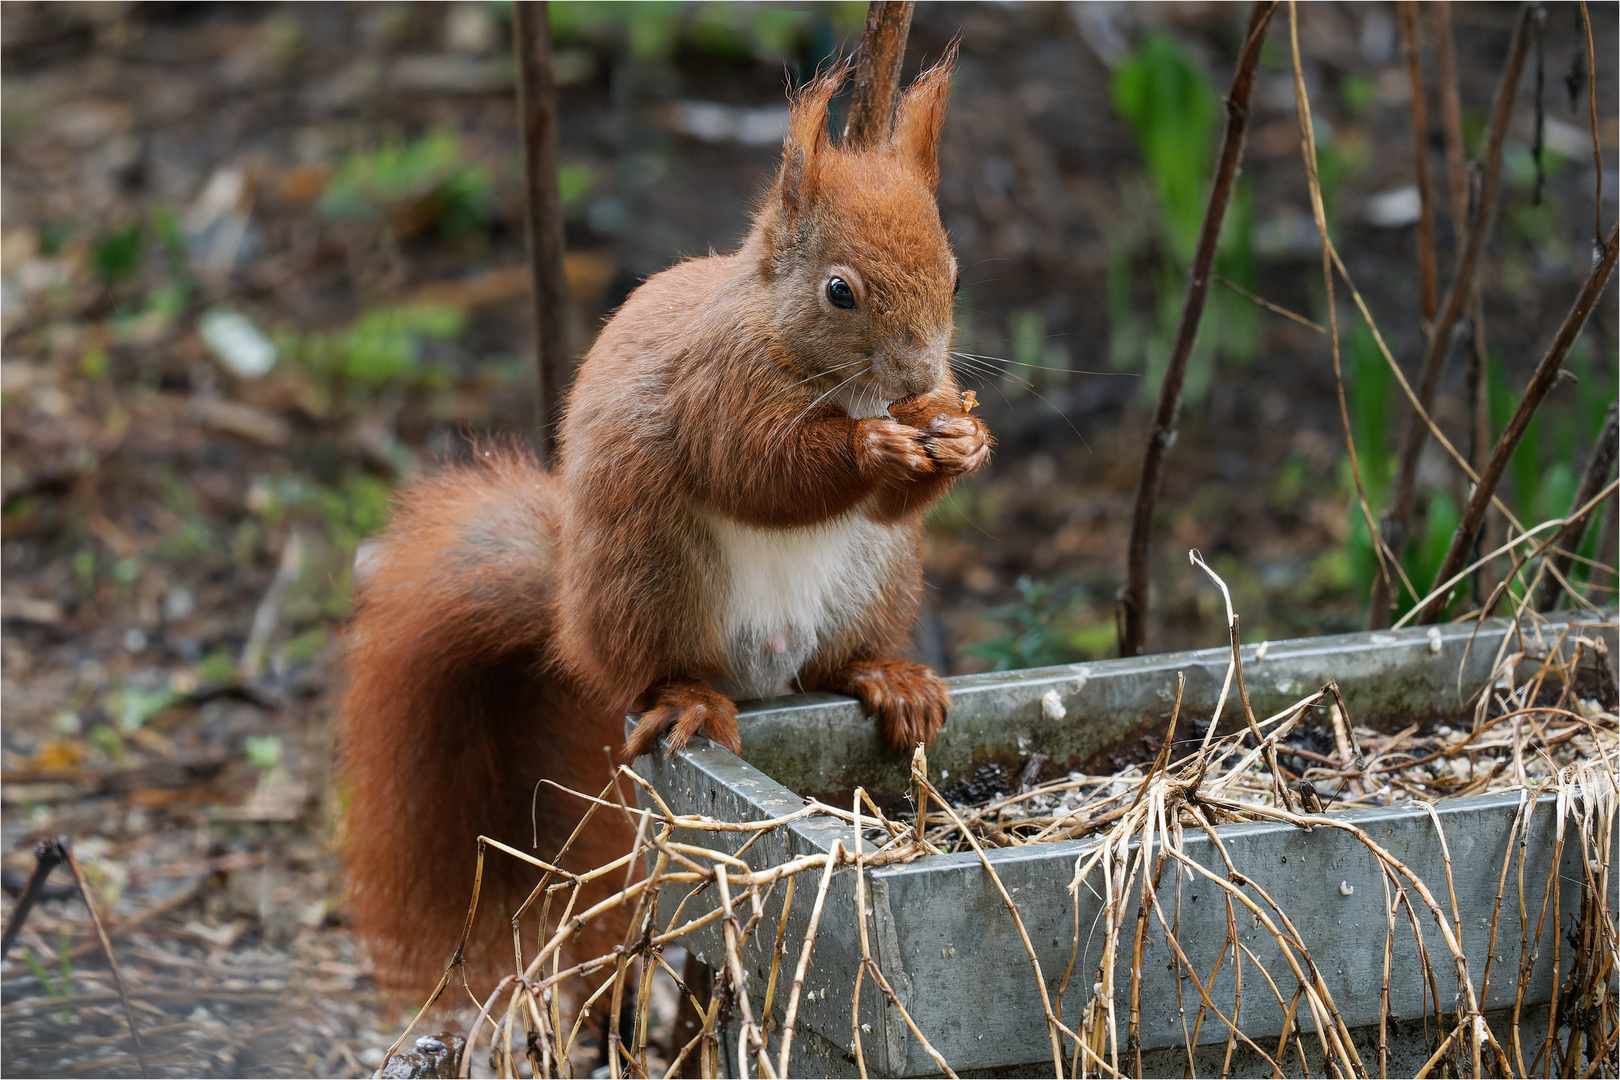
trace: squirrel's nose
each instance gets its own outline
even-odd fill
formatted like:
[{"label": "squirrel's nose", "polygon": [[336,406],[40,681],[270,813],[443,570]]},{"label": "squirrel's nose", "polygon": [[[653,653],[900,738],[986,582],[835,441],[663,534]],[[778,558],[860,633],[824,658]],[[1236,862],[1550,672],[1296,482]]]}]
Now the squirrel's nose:
[{"label": "squirrel's nose", "polygon": [[882,382],[901,391],[901,397],[930,392],[938,386],[944,375],[943,350],[919,340],[915,335],[908,334],[899,346],[888,352],[886,366],[890,371],[883,373]]}]

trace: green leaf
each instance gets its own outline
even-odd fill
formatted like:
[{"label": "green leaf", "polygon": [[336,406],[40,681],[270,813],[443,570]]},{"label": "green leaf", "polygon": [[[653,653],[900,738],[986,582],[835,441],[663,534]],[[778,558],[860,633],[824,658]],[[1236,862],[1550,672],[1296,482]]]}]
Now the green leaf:
[{"label": "green leaf", "polygon": [[1393,376],[1372,333],[1365,323],[1357,323],[1347,341],[1346,389],[1358,459],[1369,502],[1375,513],[1382,510],[1388,498],[1393,476],[1393,464],[1389,432]]},{"label": "green leaf", "polygon": [[589,195],[595,184],[595,174],[591,166],[584,164],[565,164],[560,167],[558,174],[559,197],[563,207],[577,203]]},{"label": "green leaf", "polygon": [[378,218],[391,207],[415,206],[435,215],[441,231],[454,234],[483,228],[493,214],[493,185],[486,170],[467,159],[459,138],[448,130],[436,129],[409,143],[391,142],[374,150],[349,154],[317,203],[323,215],[338,220]]},{"label": "green leaf", "polygon": [[179,699],[181,695],[165,686],[151,691],[132,687],[125,687],[108,695],[108,711],[116,718],[120,733],[127,734],[139,729],[148,720]]},{"label": "green leaf", "polygon": [[138,221],[121,229],[108,233],[96,242],[92,251],[92,265],[98,277],[108,284],[114,284],[131,276],[139,268],[144,248],[145,234],[144,226]]},{"label": "green leaf", "polygon": [[987,619],[1005,624],[1006,633],[974,644],[963,650],[966,654],[991,661],[996,671],[1063,664],[1079,659],[1075,632],[1068,628],[1073,609],[1081,598],[1077,587],[1058,588],[1023,577],[1016,583],[1022,598],[1020,602],[991,609],[986,614]]},{"label": "green leaf", "polygon": [[1204,210],[1204,184],[1212,169],[1211,152],[1219,115],[1219,97],[1211,82],[1171,35],[1154,32],[1117,69],[1112,86],[1116,107],[1134,134],[1160,201],[1177,261],[1184,266],[1190,264]]},{"label": "green leaf", "polygon": [[244,754],[250,764],[262,771],[268,771],[279,765],[283,758],[283,746],[281,738],[275,734],[262,736],[246,736],[243,741]]}]

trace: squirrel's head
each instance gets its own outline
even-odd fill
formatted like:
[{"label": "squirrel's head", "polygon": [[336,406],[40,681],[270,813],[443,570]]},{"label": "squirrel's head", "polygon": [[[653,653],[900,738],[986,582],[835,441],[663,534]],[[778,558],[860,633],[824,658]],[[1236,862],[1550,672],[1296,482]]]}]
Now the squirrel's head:
[{"label": "squirrel's head", "polygon": [[833,145],[828,134],[828,107],[845,73],[841,68],[808,84],[795,97],[781,168],[753,227],[759,250],[781,357],[793,373],[806,378],[824,374],[824,390],[845,402],[861,401],[869,415],[880,414],[890,401],[935,390],[952,380],[947,355],[953,328],[957,265],[939,217],[935,194],[939,177],[938,150],[955,48],[941,62],[919,75],[900,99],[891,136],[873,146]]}]

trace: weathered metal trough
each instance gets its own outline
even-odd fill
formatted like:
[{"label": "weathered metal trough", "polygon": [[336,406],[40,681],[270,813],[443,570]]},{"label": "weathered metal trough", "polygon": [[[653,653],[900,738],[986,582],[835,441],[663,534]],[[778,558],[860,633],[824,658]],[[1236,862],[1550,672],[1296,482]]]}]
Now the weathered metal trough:
[{"label": "weathered metal trough", "polygon": [[[1050,1075],[1051,1058],[1042,1005],[1024,943],[975,853],[929,856],[866,873],[875,958],[917,1026],[955,1070],[1004,1075]],[[953,704],[945,732],[928,753],[930,773],[958,775],[979,763],[1038,752],[1073,769],[1166,724],[1179,671],[1186,676],[1182,716],[1210,716],[1231,656],[1222,649],[952,678]],[[845,806],[855,786],[892,797],[904,791],[910,762],[880,747],[872,722],[846,697],[808,695],[747,704],[740,715],[742,758],[699,737],[675,757],[644,757],[637,766],[675,811],[760,821],[793,812],[812,794]],[[1458,715],[1465,700],[1493,675],[1505,639],[1518,632],[1504,619],[1487,623],[1285,641],[1241,650],[1255,714],[1266,716],[1336,679],[1353,722],[1384,727]],[[1237,823],[1217,830],[1235,864],[1292,915],[1349,1027],[1378,1029],[1387,897],[1376,860],[1360,842],[1340,830]],[[817,935],[793,1042],[793,1076],[853,1076],[851,994],[860,960],[852,870],[835,875]],[[1498,882],[1520,796],[1506,792],[1439,803],[1472,983],[1479,990]],[[1053,996],[1070,964],[1077,915],[1069,886],[1076,864],[1098,841],[1085,839],[994,850],[987,855],[1017,904]],[[1155,922],[1142,961],[1142,1049],[1184,1047],[1199,998],[1183,978],[1179,991],[1174,954]],[[1434,819],[1419,805],[1341,811],[1445,897],[1446,867]],[[939,1070],[870,981],[860,1004],[865,1062],[873,1076],[928,1075]],[[1227,909],[1215,885],[1188,875],[1160,887],[1179,890],[1178,942],[1195,970],[1208,975],[1227,935]],[[819,817],[795,822],[757,840],[746,856],[758,868],[852,844],[849,825]],[[1564,847],[1563,917],[1546,919],[1527,983],[1526,1006],[1550,1000],[1554,935],[1579,902],[1580,845]],[[1514,1005],[1522,931],[1516,897],[1501,905],[1493,973],[1481,1005],[1487,1011]],[[1071,1024],[1089,998],[1102,949],[1098,897],[1080,891],[1080,945],[1063,1010]],[[1546,796],[1532,811],[1524,853],[1526,895],[1534,896],[1526,939],[1535,939],[1536,916],[1551,857],[1556,810]],[[1393,955],[1389,1011],[1414,1020],[1426,1012],[1425,986],[1409,928]],[[1251,968],[1237,1025],[1251,1038],[1277,1040],[1284,1011]],[[786,971],[777,981],[773,1016],[786,1012],[790,973],[811,913],[804,881],[787,923]],[[761,933],[743,955],[754,1017],[761,1016],[775,933]],[[1449,1013],[1456,971],[1432,919],[1419,920]],[[1238,930],[1244,944],[1273,971],[1286,970],[1270,933],[1244,918]],[[1224,878],[1227,870],[1207,837],[1188,831],[1185,853]],[[713,962],[723,955],[717,922],[686,942],[695,955]],[[1392,1074],[1408,1075],[1428,1054],[1420,1025],[1409,1025],[1404,1073],[1391,1061]],[[1616,623],[1593,620],[1577,628],[1617,656]],[[1233,1001],[1230,963],[1207,988],[1215,1001]],[[1227,1026],[1206,1015],[1198,1043],[1226,1043]],[[1114,985],[1128,987],[1130,948],[1120,948]],[[763,925],[775,928],[785,888],[775,889]]]}]

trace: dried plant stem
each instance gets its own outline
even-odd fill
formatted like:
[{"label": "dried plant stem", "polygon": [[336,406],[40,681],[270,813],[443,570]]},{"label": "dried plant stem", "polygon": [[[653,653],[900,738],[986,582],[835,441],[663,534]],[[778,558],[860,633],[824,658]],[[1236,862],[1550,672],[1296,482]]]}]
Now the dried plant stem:
[{"label": "dried plant stem", "polygon": [[873,0],[868,4],[865,27],[855,63],[854,83],[843,141],[853,147],[868,147],[880,145],[889,139],[900,90],[900,79],[906,44],[915,4],[910,0]]},{"label": "dried plant stem", "polygon": [[513,37],[518,59],[518,106],[525,165],[525,236],[530,266],[536,357],[536,423],[542,461],[554,455],[556,443],[554,415],[565,397],[571,375],[566,336],[567,285],[563,267],[564,237],[558,178],[558,124],[556,87],[552,67],[547,4],[536,0],[521,0],[513,6]]},{"label": "dried plant stem", "polygon": [[1240,654],[1239,617],[1232,611],[1229,592],[1223,580],[1208,566],[1195,549],[1189,552],[1190,561],[1205,572],[1219,587],[1227,603],[1229,640],[1232,659],[1228,670],[1235,672],[1244,719],[1256,743],[1266,754],[1271,773],[1273,790],[1279,805],[1287,809],[1293,808],[1277,764],[1274,743],[1263,737],[1256,723],[1245,686]]},{"label": "dried plant stem", "polygon": [[960,819],[955,810],[924,776],[913,771],[913,780],[918,781],[939,804],[963,833],[979,858],[1014,922],[1033,970],[1045,1014],[1055,1074],[1060,1080],[1063,1076],[1063,1059],[1059,1032],[1061,1025],[1053,1009],[1039,961],[1022,919],[1005,886],[976,838]]},{"label": "dried plant stem", "polygon": [[[1297,824],[1340,829],[1352,835],[1386,866],[1403,877],[1426,903],[1456,964],[1459,993],[1465,996],[1469,1015],[1479,1014],[1478,1000],[1468,974],[1468,964],[1452,922],[1447,920],[1439,904],[1426,884],[1412,871],[1358,827],[1347,821],[1325,815],[1301,816],[1264,807],[1247,805],[1242,808],[1254,815]],[[1223,799],[1209,798],[1208,803],[1228,809],[1238,809],[1240,805]]]},{"label": "dried plant stem", "polygon": [[[858,825],[852,832],[853,857],[856,881],[855,902],[855,912],[858,928],[862,960],[857,970],[853,988],[851,1009],[852,1043],[860,1076],[865,1080],[868,1076],[864,1055],[860,1015],[860,991],[867,968],[865,961],[870,954],[866,916],[865,882],[862,867],[862,835]],[[863,791],[858,788],[855,795],[855,808],[858,813]]]},{"label": "dried plant stem", "polygon": [[1329,326],[1329,336],[1338,403],[1358,504],[1373,544],[1379,570],[1375,593],[1381,581],[1387,588],[1392,566],[1396,574],[1401,572],[1399,560],[1389,551],[1369,503],[1352,432],[1342,370],[1331,261],[1332,243],[1327,227],[1318,169],[1314,131],[1298,42],[1296,5],[1290,0],[1289,9],[1290,42],[1293,66],[1296,120],[1300,132],[1301,148],[1314,221],[1321,237],[1324,282]]},{"label": "dried plant stem", "polygon": [[[1572,505],[1576,507],[1584,507],[1604,485],[1615,468],[1617,452],[1620,448],[1620,426],[1617,422],[1617,412],[1620,402],[1611,402],[1604,425],[1592,448]],[[1542,611],[1552,610],[1560,595],[1559,579],[1567,576],[1573,564],[1573,551],[1557,550],[1549,560],[1556,576],[1544,582],[1537,606]],[[1549,542],[1554,545],[1567,539],[1569,548],[1578,550],[1583,544],[1588,524],[1596,517],[1592,512],[1573,517]]]},{"label": "dried plant stem", "polygon": [[[1463,563],[1495,490],[1512,454],[1541,401],[1546,394],[1602,292],[1614,267],[1620,240],[1612,228],[1602,250],[1602,257],[1593,267],[1580,293],[1532,377],[1525,392],[1495,447],[1464,514],[1435,578],[1435,584],[1448,580]],[[1429,598],[1418,610],[1417,623],[1434,622],[1445,608],[1443,594]]]},{"label": "dried plant stem", "polygon": [[58,837],[55,842],[60,852],[60,859],[66,862],[75,880],[81,899],[87,910],[104,954],[108,961],[130,1034],[136,1058],[144,1074],[151,1075],[151,1070],[146,1058],[143,1044],[122,972],[112,948],[95,896],[78,862],[72,846],[65,837]]},{"label": "dried plant stem", "polygon": [[1507,837],[1506,850],[1493,903],[1486,961],[1482,975],[1480,994],[1481,1000],[1488,1000],[1490,982],[1495,955],[1497,935],[1502,899],[1512,863],[1512,856],[1516,838],[1527,825],[1528,814],[1535,801],[1527,791],[1520,791],[1520,803]]},{"label": "dried plant stem", "polygon": [[[1506,555],[1536,535],[1557,529],[1567,523],[1567,519],[1554,519],[1539,524],[1525,531],[1492,551],[1464,567],[1443,582],[1436,582],[1434,588],[1419,600],[1418,604],[1393,625],[1393,629],[1398,629],[1417,619],[1423,610],[1423,605],[1447,594],[1473,571],[1497,558]],[[1513,575],[1509,575],[1496,586],[1497,594],[1488,600],[1483,610],[1492,610],[1500,593],[1506,589],[1513,579]],[[1604,490],[1597,501],[1581,509],[1588,512],[1607,495],[1608,489]],[[1540,553],[1541,549],[1532,552],[1530,558]]]},{"label": "dried plant stem", "polygon": [[1594,216],[1593,251],[1601,247],[1603,232],[1601,227],[1603,192],[1603,163],[1596,108],[1596,85],[1595,48],[1586,0],[1579,0],[1580,23],[1584,32],[1587,55],[1587,77],[1591,130],[1595,171]]},{"label": "dried plant stem", "polygon": [[1211,269],[1221,229],[1232,196],[1246,137],[1255,73],[1267,27],[1276,7],[1276,0],[1258,0],[1251,9],[1226,106],[1227,120],[1209,200],[1198,239],[1184,302],[1166,372],[1161,385],[1141,473],[1133,517],[1126,584],[1120,602],[1122,613],[1119,647],[1121,656],[1141,655],[1145,639],[1152,515],[1162,480],[1165,457],[1174,435],[1182,385],[1207,296]]},{"label": "dried plant stem", "polygon": [[[1469,337],[1468,364],[1466,378],[1470,417],[1467,459],[1475,476],[1485,468],[1490,451],[1491,429],[1489,402],[1490,369],[1483,301],[1476,281],[1469,308],[1472,331]],[[1477,598],[1493,586],[1492,569],[1487,565],[1473,575],[1473,594]],[[1491,518],[1487,517],[1476,540],[1475,551],[1493,546],[1495,529]]]},{"label": "dried plant stem", "polygon": [[[1521,5],[1496,93],[1483,163],[1480,192],[1451,286],[1437,316],[1425,350],[1418,383],[1418,399],[1424,413],[1432,407],[1434,395],[1450,346],[1451,332],[1472,293],[1474,274],[1494,223],[1496,198],[1499,186],[1503,146],[1511,118],[1513,102],[1532,39],[1532,4]],[[1384,516],[1384,534],[1397,559],[1410,532],[1412,499],[1418,458],[1430,428],[1426,418],[1415,413],[1400,453],[1389,511]],[[1383,578],[1375,588],[1368,628],[1376,628],[1387,624],[1392,598],[1389,579]]]},{"label": "dried plant stem", "polygon": [[[1413,1033],[1428,1042],[1430,1073],[1526,1075],[1600,1072],[1620,1023],[1609,985],[1620,943],[1609,909],[1609,838],[1620,797],[1620,740],[1611,711],[1593,717],[1571,689],[1592,641],[1576,623],[1552,630],[1532,617],[1499,647],[1474,720],[1461,737],[1358,734],[1334,682],[1260,722],[1245,705],[1245,724],[1176,761],[1172,750],[1181,705],[1174,706],[1165,744],[1144,771],[1050,782],[996,803],[1009,807],[1033,792],[1090,789],[1088,807],[1112,806],[1097,842],[1081,849],[1069,887],[1074,899],[1074,947],[1054,1007],[1023,915],[981,840],[1046,818],[969,820],[928,784],[925,759],[917,756],[907,786],[920,808],[940,804],[934,833],[959,833],[1014,921],[1046,1012],[1056,1074],[1116,1076],[1144,1071],[1158,1004],[1175,1007],[1190,1063],[1208,1025],[1226,1024],[1224,1072],[1232,1068],[1240,1041],[1279,1076],[1283,1067],[1312,1076],[1305,1041],[1331,1077],[1369,1075],[1327,976],[1333,958],[1313,956],[1302,922],[1235,862],[1215,823],[1274,822],[1302,829],[1339,828],[1374,857],[1384,890],[1383,978],[1378,997],[1380,1075],[1390,1068],[1397,925],[1404,907],[1421,999]],[[914,1036],[940,1074],[954,1075],[896,990],[867,921],[891,917],[868,889],[867,872],[935,850],[857,789],[849,808],[806,806],[852,829],[828,850],[754,870],[743,856],[777,825],[640,809],[633,851],[603,867],[548,882],[535,894],[548,938],[478,1006],[468,1056],[489,1036],[493,1071],[513,1076],[526,1058],[535,1076],[574,1075],[573,1055],[593,1013],[607,1019],[601,1075],[647,1077],[652,973],[661,967],[696,1009],[670,1046],[668,1070],[786,1077],[799,1036],[801,999],[836,871],[852,862],[860,957],[848,1000],[855,1067],[862,1073],[895,1063],[865,1059],[861,994],[868,978],[882,997],[865,1008],[888,1025],[879,1041]],[[1536,916],[1528,899],[1526,843],[1540,792],[1524,788],[1498,876],[1481,983],[1471,981],[1448,837],[1431,808],[1447,879],[1441,896],[1345,815],[1301,814],[1275,805],[1272,784],[1259,779],[1270,754],[1315,704],[1334,707],[1335,752],[1312,757],[1345,779],[1378,776],[1421,799],[1476,790],[1505,770],[1509,747],[1522,770],[1527,746],[1557,772],[1558,822],[1550,874]],[[1515,843],[1520,934],[1517,995],[1509,1037],[1499,1041],[1479,1011],[1500,968],[1494,958]],[[1540,1057],[1525,1068],[1519,1020],[1539,947],[1551,934],[1556,995]],[[1196,970],[1182,921],[1183,875],[1223,891],[1226,939],[1199,943],[1209,969]],[[820,883],[796,959],[778,1046],[768,1042],[798,873],[815,867]],[[1081,952],[1080,888],[1098,897],[1095,933],[1104,939],[1091,993],[1072,1030],[1062,1019],[1063,993]],[[661,943],[704,929],[703,946],[717,952],[713,990],[703,1004],[661,956]],[[582,926],[625,904],[630,914],[620,943],[603,955],[561,963]],[[1275,1047],[1260,1048],[1242,1028],[1244,988],[1276,1000],[1284,1022]],[[1406,780],[1440,755],[1473,763],[1473,779],[1431,786]],[[1582,902],[1577,919],[1566,924],[1557,876],[1569,829],[1580,868],[1569,874]],[[1168,949],[1174,997],[1156,1003],[1148,977],[1158,943]],[[1272,973],[1239,931],[1251,917],[1287,965]],[[1225,865],[1204,866],[1186,854],[1183,829],[1200,827]],[[1445,994],[1435,967],[1431,918],[1456,969],[1455,993]],[[763,937],[772,887],[788,881],[772,937]],[[1234,990],[1224,1010],[1214,999],[1230,950]],[[618,895],[589,905],[582,892],[590,881],[611,882]],[[621,1045],[617,1025],[629,993],[640,1016]],[[689,885],[671,911],[658,911],[657,897],[669,885]],[[1228,660],[1229,679],[1246,699],[1240,649]],[[583,796],[591,811],[608,804],[627,816],[629,807]],[[873,826],[883,829],[876,851],[863,841]],[[1528,658],[1538,662],[1528,678],[1512,674]],[[641,852],[657,853],[640,881]],[[561,892],[567,902],[554,920],[552,900]],[[772,953],[768,982],[761,962],[766,949]],[[708,910],[687,911],[700,896]],[[1129,990],[1114,977],[1129,970]]]},{"label": "dried plant stem", "polygon": [[754,1021],[747,986],[747,978],[741,964],[741,943],[744,936],[733,909],[726,873],[721,869],[715,876],[724,915],[722,923],[728,965],[742,1015],[742,1029],[739,1035],[738,1064],[743,1080],[747,1080],[748,1047],[752,1047],[760,1066],[761,1075],[775,1080],[776,1074],[767,1056],[763,1035]]},{"label": "dried plant stem", "polygon": [[1426,96],[1421,67],[1422,45],[1417,3],[1413,0],[1403,0],[1397,5],[1399,26],[1406,58],[1410,86],[1409,115],[1413,138],[1416,181],[1420,202],[1417,236],[1417,248],[1422,316],[1425,326],[1432,324],[1437,307],[1437,291],[1433,209],[1432,205]]},{"label": "dried plant stem", "polygon": [[1390,983],[1395,931],[1395,918],[1397,911],[1397,903],[1390,890],[1391,876],[1386,868],[1379,876],[1385,892],[1386,930],[1383,953],[1382,976],[1380,991],[1379,1039],[1378,1048],[1380,1078],[1388,1077],[1388,1021],[1390,1014]]},{"label": "dried plant stem", "polygon": [[788,1065],[800,998],[812,951],[833,872],[843,854],[842,841],[835,840],[832,850],[825,858],[825,865],[812,910],[804,942],[801,949],[791,988],[782,1031],[777,1072],[782,1077],[788,1076]]},{"label": "dried plant stem", "polygon": [[1211,280],[1256,305],[1320,333],[1327,333],[1326,328],[1315,322],[1255,294],[1218,274],[1211,274]]},{"label": "dried plant stem", "polygon": [[15,940],[33,907],[42,893],[49,875],[53,869],[64,861],[65,838],[58,837],[36,843],[33,850],[36,861],[34,868],[15,904],[0,939],[0,957],[8,955]]},{"label": "dried plant stem", "polygon": [[[1454,261],[1460,261],[1464,251],[1463,241],[1470,215],[1469,184],[1460,109],[1449,0],[1435,0],[1427,6],[1433,16],[1441,110],[1451,218],[1455,240]],[[1478,279],[1472,283],[1466,314],[1470,327],[1466,384],[1471,416],[1467,459],[1475,475],[1483,468],[1489,451],[1490,429],[1487,388],[1488,360],[1484,312]],[[1492,588],[1487,566],[1474,576],[1475,598]],[[1481,531],[1480,545],[1492,547],[1490,522]]]},{"label": "dried plant stem", "polygon": [[[1611,482],[1564,518],[1541,523],[1535,531],[1556,527],[1559,531],[1518,556],[1509,572],[1479,609],[1483,617],[1490,617],[1503,595],[1518,577],[1522,567],[1551,549],[1562,534],[1580,520],[1585,519],[1600,509],[1615,492],[1617,481]],[[1580,594],[1549,558],[1542,563],[1538,580],[1542,585],[1549,586],[1555,597],[1561,591],[1596,614],[1602,614]],[[1513,615],[1517,619],[1533,608],[1531,594],[1542,591],[1536,580],[1532,582]],[[1503,548],[1526,542],[1531,534],[1525,533]],[[1439,594],[1450,586],[1441,583],[1430,595]],[[1470,565],[1453,582],[1473,570]],[[1566,549],[1558,549],[1559,554],[1569,555]]]},{"label": "dried plant stem", "polygon": [[1460,261],[1464,248],[1463,239],[1469,218],[1469,202],[1466,160],[1458,88],[1449,0],[1434,0],[1425,6],[1434,18],[1437,77],[1446,160],[1449,199],[1455,246],[1454,258]]},{"label": "dried plant stem", "polygon": [[770,1022],[781,961],[783,956],[788,923],[794,897],[797,876],[789,877],[772,954],[772,962],[764,996],[764,1006],[760,1021],[761,1026],[768,1030]]}]

